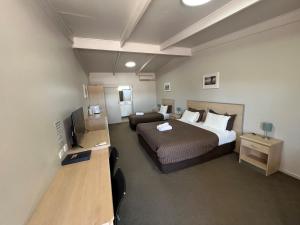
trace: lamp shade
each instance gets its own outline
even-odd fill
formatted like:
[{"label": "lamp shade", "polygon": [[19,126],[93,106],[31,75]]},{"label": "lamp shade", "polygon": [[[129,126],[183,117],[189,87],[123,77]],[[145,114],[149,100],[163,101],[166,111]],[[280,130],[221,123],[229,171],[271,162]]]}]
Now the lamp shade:
[{"label": "lamp shade", "polygon": [[160,108],[161,106],[161,104],[157,104],[157,107]]},{"label": "lamp shade", "polygon": [[176,108],[177,112],[181,112],[181,107],[178,107]]},{"label": "lamp shade", "polygon": [[262,130],[267,132],[271,132],[273,128],[273,124],[268,122],[263,122],[262,125]]}]

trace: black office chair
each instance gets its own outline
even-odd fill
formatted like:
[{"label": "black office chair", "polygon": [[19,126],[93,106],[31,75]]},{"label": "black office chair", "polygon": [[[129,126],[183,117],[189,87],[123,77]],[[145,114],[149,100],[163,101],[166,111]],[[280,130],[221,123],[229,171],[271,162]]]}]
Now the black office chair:
[{"label": "black office chair", "polygon": [[121,169],[119,167],[112,179],[112,189],[113,199],[114,215],[115,219],[114,220],[114,225],[117,225],[120,220],[119,213],[120,205],[126,194],[126,181],[123,173]]},{"label": "black office chair", "polygon": [[115,176],[114,175],[114,173],[116,165],[117,162],[119,157],[119,153],[115,147],[110,147],[110,155],[109,159],[110,167],[111,177]]}]

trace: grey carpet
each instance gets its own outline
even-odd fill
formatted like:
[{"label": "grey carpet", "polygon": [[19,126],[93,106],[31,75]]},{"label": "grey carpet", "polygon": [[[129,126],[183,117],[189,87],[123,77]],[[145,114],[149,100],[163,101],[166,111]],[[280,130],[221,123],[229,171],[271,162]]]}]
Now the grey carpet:
[{"label": "grey carpet", "polygon": [[116,146],[120,153],[120,158],[117,166],[124,171],[127,183],[127,196],[123,203],[120,211],[121,225],[300,225],[300,181],[283,174],[279,173],[266,177],[248,165],[238,163],[237,155],[233,153],[214,160],[179,171],[168,174],[162,174],[157,168],[139,144],[135,132],[131,131],[127,123],[110,125],[110,135],[112,145]]}]

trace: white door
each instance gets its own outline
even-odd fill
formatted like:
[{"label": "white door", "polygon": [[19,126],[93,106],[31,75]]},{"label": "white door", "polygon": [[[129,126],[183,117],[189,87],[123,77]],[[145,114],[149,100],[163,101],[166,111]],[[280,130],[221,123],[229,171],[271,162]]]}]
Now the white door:
[{"label": "white door", "polygon": [[106,87],[104,88],[105,94],[105,99],[107,111],[108,121],[109,124],[118,123],[122,122],[121,121],[121,114],[119,102],[119,93],[117,87]]}]

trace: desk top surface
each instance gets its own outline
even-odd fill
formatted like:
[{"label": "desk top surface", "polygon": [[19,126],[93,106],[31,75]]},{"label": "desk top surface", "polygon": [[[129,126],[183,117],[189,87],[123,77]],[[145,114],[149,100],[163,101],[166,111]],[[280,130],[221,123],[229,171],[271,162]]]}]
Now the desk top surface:
[{"label": "desk top surface", "polygon": [[85,133],[82,139],[79,144],[84,148],[87,149],[97,149],[106,148],[110,146],[110,142],[109,133],[107,129],[102,129],[104,130],[89,131]]},{"label": "desk top surface", "polygon": [[41,200],[27,225],[92,225],[111,224],[113,220],[113,209],[110,177],[109,164],[109,153],[107,148],[106,149],[92,151],[91,159],[88,161],[81,162],[64,166],[60,168],[49,188]]}]

